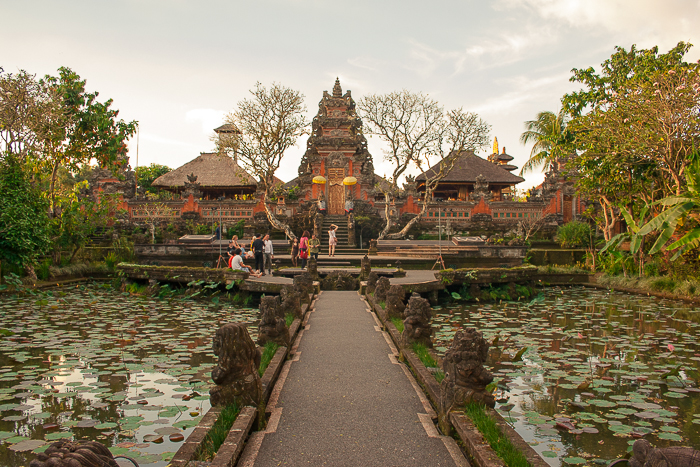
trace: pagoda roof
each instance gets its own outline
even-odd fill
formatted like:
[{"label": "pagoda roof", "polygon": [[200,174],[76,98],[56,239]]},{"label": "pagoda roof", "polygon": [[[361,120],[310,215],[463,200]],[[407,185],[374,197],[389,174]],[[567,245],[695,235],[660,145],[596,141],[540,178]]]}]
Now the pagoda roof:
[{"label": "pagoda roof", "polygon": [[[452,170],[440,183],[450,182],[455,183],[475,183],[478,176],[483,175],[488,183],[500,183],[512,185],[523,182],[524,178],[514,175],[497,164],[484,159],[474,154],[474,151],[462,151],[459,155]],[[429,173],[431,176],[439,171],[439,162],[423,173],[416,177],[417,182],[426,181],[426,173]]]},{"label": "pagoda roof", "polygon": [[197,176],[197,181],[202,188],[249,186],[257,186],[256,180],[244,170],[230,157],[214,153],[201,153],[199,157],[157,178],[151,185],[161,187],[184,187],[188,175],[193,174]]}]

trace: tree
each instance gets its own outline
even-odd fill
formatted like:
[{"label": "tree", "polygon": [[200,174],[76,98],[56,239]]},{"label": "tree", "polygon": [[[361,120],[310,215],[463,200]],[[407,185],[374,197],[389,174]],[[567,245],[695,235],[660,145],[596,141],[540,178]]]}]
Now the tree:
[{"label": "tree", "polygon": [[682,42],[666,54],[658,54],[658,48],[638,50],[633,46],[630,51],[617,47],[615,53],[603,63],[601,76],[593,68],[575,70],[571,80],[585,84],[586,89],[565,95],[563,99],[564,108],[575,116],[567,128],[572,137],[572,149],[576,150],[568,162],[570,172],[575,174],[577,188],[581,194],[600,203],[600,214],[597,219],[602,226],[606,241],[611,241],[613,230],[621,215],[620,208],[625,207],[629,215],[641,224],[647,221],[639,217],[645,205],[653,205],[656,200],[672,193],[679,194],[683,190],[685,170],[688,166],[693,148],[700,146],[699,92],[698,65],[686,63],[681,59],[691,46]]},{"label": "tree", "polygon": [[[367,133],[379,136],[389,146],[385,153],[385,159],[393,163],[393,171],[388,186],[378,186],[385,194],[385,212],[386,224],[378,238],[403,238],[414,224],[427,212],[428,204],[437,185],[450,171],[463,150],[479,150],[488,144],[488,134],[490,127],[475,114],[458,109],[447,112],[438,103],[422,93],[412,93],[406,90],[383,95],[369,95],[362,98],[357,104]],[[419,214],[410,220],[400,232],[389,234],[392,223],[389,213],[390,200],[398,191],[398,179],[409,167],[414,166],[422,171],[428,169],[437,158],[437,168],[426,172],[425,201]]]},{"label": "tree", "polygon": [[119,111],[110,108],[113,102],[110,98],[102,104],[97,99],[99,92],[89,93],[85,91],[85,81],[69,68],[60,67],[58,77],[47,76],[39,83],[57,103],[61,116],[55,119],[44,134],[40,159],[48,168],[51,174],[49,192],[53,215],[56,215],[55,185],[59,168],[64,167],[71,171],[76,171],[83,165],[95,160],[103,167],[113,167],[121,163],[126,159],[127,149],[126,141],[136,132],[137,121],[127,122],[117,119]]},{"label": "tree", "polygon": [[570,117],[562,107],[557,114],[550,111],[545,111],[538,113],[536,119],[525,122],[526,131],[520,136],[520,140],[523,145],[534,143],[528,160],[523,166],[520,172],[521,175],[533,170],[539,166],[543,166],[543,172],[547,172],[557,163],[555,162],[567,154],[566,142],[568,138],[566,127]]},{"label": "tree", "polygon": [[143,211],[146,218],[146,222],[152,237],[152,243],[155,243],[155,235],[156,227],[165,220],[170,218],[173,214],[173,209],[161,202],[150,202],[140,206],[138,210]]},{"label": "tree", "polygon": [[226,123],[234,126],[240,132],[227,134],[226,140],[220,142],[219,146],[223,150],[229,147],[236,152],[238,164],[245,170],[259,178],[259,186],[263,191],[263,202],[268,220],[274,228],[284,230],[290,238],[295,239],[296,237],[290,227],[278,219],[268,204],[275,185],[275,173],[278,169],[285,152],[296,143],[297,139],[307,131],[308,123],[304,115],[306,108],[303,102],[304,96],[299,92],[275,83],[268,89],[259,82],[251,92],[253,98],[241,100],[237,105],[237,109],[227,116]]},{"label": "tree", "polygon": [[31,183],[29,176],[24,168],[14,156],[7,156],[0,166],[0,226],[0,259],[9,263],[24,267],[30,277],[36,278],[33,267],[37,257],[45,253],[50,243],[48,231],[47,202],[35,185]]},{"label": "tree", "polygon": [[160,193],[160,189],[152,186],[152,183],[159,177],[171,171],[172,169],[164,165],[152,163],[150,166],[143,166],[135,168],[138,186],[144,189],[145,192],[156,194]]}]

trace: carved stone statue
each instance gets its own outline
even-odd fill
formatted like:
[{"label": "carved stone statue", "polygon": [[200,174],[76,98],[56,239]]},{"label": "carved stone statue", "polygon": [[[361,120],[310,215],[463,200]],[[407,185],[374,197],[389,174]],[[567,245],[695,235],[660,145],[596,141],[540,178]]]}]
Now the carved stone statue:
[{"label": "carved stone statue", "polygon": [[417,293],[413,292],[404,311],[404,330],[402,334],[403,345],[409,346],[416,342],[424,345],[429,348],[433,347],[432,339],[433,331],[430,323],[431,321],[432,313],[429,301],[423,298]]},{"label": "carved stone statue", "polygon": [[369,242],[369,246],[368,255],[369,255],[373,256],[378,254],[377,244],[377,240],[375,239],[370,239]]},{"label": "carved stone statue", "polygon": [[210,402],[212,406],[225,406],[236,402],[239,406],[258,406],[262,397],[262,386],[258,371],[261,356],[251,338],[245,325],[241,323],[228,323],[217,330],[213,342],[213,351],[219,358],[218,365],[212,370],[212,379],[217,386],[210,390]]},{"label": "carved stone statue", "polygon": [[633,456],[629,460],[630,467],[700,467],[700,451],[696,450],[691,447],[681,447],[653,448],[648,440],[640,439],[633,444]]},{"label": "carved stone statue", "polygon": [[358,280],[356,279],[346,271],[331,271],[323,280],[321,285],[323,290],[340,290],[349,291],[358,289]]},{"label": "carved stone statue", "polygon": [[369,273],[367,277],[367,281],[366,294],[370,294],[375,292],[376,288],[377,282],[379,278],[378,274],[373,271]]},{"label": "carved stone statue", "polygon": [[361,270],[360,275],[359,277],[360,281],[367,281],[369,276],[371,272],[371,261],[368,255],[365,255],[361,260]]},{"label": "carved stone statue", "polygon": [[378,302],[382,301],[386,301],[386,295],[390,287],[390,283],[389,279],[385,277],[382,277],[378,279],[374,293],[375,298]]},{"label": "carved stone statue", "polygon": [[312,279],[313,280],[317,280],[319,279],[318,268],[318,264],[316,259],[312,257],[310,257],[307,262],[307,272]]},{"label": "carved stone statue", "polygon": [[290,340],[289,331],[286,325],[285,315],[283,314],[280,306],[279,297],[275,296],[262,297],[259,309],[259,316],[260,320],[257,344],[264,347],[268,342],[274,342],[281,346],[290,347]]},{"label": "carved stone statue", "polygon": [[301,300],[304,304],[309,301],[309,296],[314,290],[313,281],[311,277],[308,273],[304,273],[299,275],[295,275],[293,279],[293,286],[301,295]]},{"label": "carved stone statue", "polygon": [[109,467],[119,467],[111,452],[103,444],[96,441],[74,441],[60,440],[53,443],[42,453],[37,454],[37,457],[28,465],[31,467],[90,467],[94,466]]},{"label": "carved stone statue", "polygon": [[392,285],[389,289],[386,295],[386,311],[388,316],[391,317],[403,318],[405,307],[404,301],[405,297],[405,289],[400,285]]},{"label": "carved stone statue", "polygon": [[298,318],[302,318],[301,297],[295,288],[291,286],[284,286],[281,290],[280,296],[282,301],[280,307],[282,315],[285,316],[290,313]]},{"label": "carved stone statue", "polygon": [[487,201],[492,198],[492,194],[488,188],[489,184],[485,177],[481,174],[476,177],[474,188],[474,191],[469,195],[471,200],[478,201],[483,198]]},{"label": "carved stone statue", "polygon": [[197,181],[198,176],[193,173],[187,176],[187,181],[184,182],[183,196],[186,197],[192,194],[195,198],[199,198],[201,195],[200,187],[201,183]]},{"label": "carved stone statue", "polygon": [[445,377],[441,384],[441,407],[445,414],[454,407],[461,407],[472,401],[492,407],[496,406],[493,395],[486,391],[486,386],[493,381],[493,375],[484,368],[484,364],[488,355],[489,345],[480,332],[473,328],[466,328],[457,332],[451,346],[446,353],[443,362],[443,369]]}]

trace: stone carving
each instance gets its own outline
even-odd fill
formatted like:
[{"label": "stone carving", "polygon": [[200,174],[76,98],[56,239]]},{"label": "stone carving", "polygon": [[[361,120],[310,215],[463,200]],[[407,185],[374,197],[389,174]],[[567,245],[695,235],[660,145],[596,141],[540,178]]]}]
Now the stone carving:
[{"label": "stone carving", "polygon": [[495,407],[495,401],[493,395],[486,391],[486,386],[493,381],[493,375],[485,369],[483,365],[488,355],[489,345],[480,332],[473,328],[466,328],[457,332],[450,348],[446,353],[443,362],[443,370],[445,374],[445,378],[441,384],[441,408],[444,414],[448,413],[453,407],[461,407],[470,402],[476,402],[491,407]]},{"label": "stone carving", "polygon": [[281,290],[280,296],[282,301],[280,307],[282,315],[285,316],[290,313],[298,318],[302,318],[301,297],[297,290],[291,286],[284,286]]},{"label": "stone carving", "polygon": [[319,280],[318,268],[318,264],[316,259],[312,257],[308,259],[307,264],[307,271],[312,280]]},{"label": "stone carving", "polygon": [[477,201],[483,198],[487,201],[492,198],[492,194],[488,188],[489,184],[485,177],[481,174],[476,177],[474,188],[474,191],[470,195],[470,199]]},{"label": "stone carving", "polygon": [[261,356],[251,338],[245,325],[241,323],[228,323],[217,330],[213,342],[213,350],[215,355],[219,357],[218,365],[212,370],[212,379],[217,386],[210,390],[210,401],[212,406],[225,406],[236,402],[239,406],[259,406],[262,396],[262,386],[258,371]]},{"label": "stone carving", "polygon": [[378,254],[377,244],[377,240],[375,239],[370,239],[369,242],[369,246],[368,255],[372,255],[373,256]]},{"label": "stone carving", "polygon": [[385,277],[382,277],[377,280],[375,291],[374,289],[374,296],[377,302],[386,301],[386,295],[389,289],[390,283],[389,279]]},{"label": "stone carving", "polygon": [[345,167],[347,160],[343,152],[332,152],[328,154],[327,162],[329,167]]},{"label": "stone carving", "polygon": [[423,298],[417,293],[413,292],[404,311],[404,330],[402,334],[403,345],[408,346],[416,342],[424,345],[429,348],[433,347],[432,339],[433,331],[430,323],[432,315],[429,301]]},{"label": "stone carving", "polygon": [[371,272],[371,261],[367,254],[361,260],[361,265],[360,280],[363,281],[367,281]]},{"label": "stone carving", "polygon": [[641,439],[634,442],[632,450],[633,455],[628,462],[631,467],[700,467],[700,451],[696,450],[691,447],[681,447],[653,448],[647,440]]},{"label": "stone carving", "polygon": [[322,280],[321,286],[323,290],[345,290],[343,291],[357,290],[360,282],[346,271],[332,271]]},{"label": "stone carving", "polygon": [[386,311],[388,316],[391,317],[403,318],[403,314],[405,309],[404,298],[405,300],[405,289],[400,285],[392,285],[389,289],[386,295]]},{"label": "stone carving", "polygon": [[119,467],[111,452],[101,443],[94,441],[74,441],[60,440],[53,443],[42,453],[37,454],[37,457],[28,465],[31,467],[91,467],[95,466],[106,467]]},{"label": "stone carving", "polygon": [[259,309],[259,318],[260,320],[257,344],[264,347],[268,342],[274,342],[281,346],[290,347],[290,338],[284,315],[280,306],[279,297],[275,296],[262,297]]},{"label": "stone carving", "polygon": [[311,277],[308,273],[304,273],[299,275],[295,275],[293,279],[293,286],[301,295],[301,302],[309,302],[309,294],[312,294],[314,290],[313,281]]},{"label": "stone carving", "polygon": [[367,283],[366,294],[370,294],[375,292],[377,282],[379,278],[378,274],[376,272],[372,271],[373,272],[370,272],[367,278]]}]

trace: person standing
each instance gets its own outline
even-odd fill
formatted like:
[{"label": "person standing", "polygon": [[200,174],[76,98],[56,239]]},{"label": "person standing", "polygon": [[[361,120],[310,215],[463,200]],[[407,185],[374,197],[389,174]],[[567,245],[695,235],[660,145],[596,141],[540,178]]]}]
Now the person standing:
[{"label": "person standing", "polygon": [[314,258],[314,259],[318,260],[318,257],[320,249],[321,241],[317,238],[315,234],[313,234],[311,240],[309,240],[309,247],[310,257]]},{"label": "person standing", "polygon": [[254,256],[255,262],[255,266],[256,270],[264,276],[264,245],[261,234],[257,234],[252,244],[252,249]]},{"label": "person standing", "polygon": [[329,257],[334,257],[335,251],[335,250],[337,243],[336,231],[338,228],[338,226],[332,223],[328,232],[329,238]]},{"label": "person standing", "polygon": [[299,258],[301,258],[301,270],[305,269],[309,251],[308,253],[309,231],[304,231],[300,239],[299,246]]},{"label": "person standing", "polygon": [[264,248],[263,253],[264,251],[264,268],[267,268],[268,274],[272,275],[271,270],[272,266],[272,262],[274,258],[273,247],[269,234],[266,234],[263,240]]},{"label": "person standing", "polygon": [[294,267],[298,267],[299,247],[298,240],[295,238],[292,245],[291,250],[291,260]]}]

